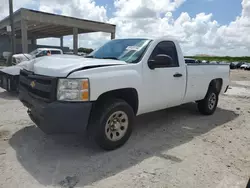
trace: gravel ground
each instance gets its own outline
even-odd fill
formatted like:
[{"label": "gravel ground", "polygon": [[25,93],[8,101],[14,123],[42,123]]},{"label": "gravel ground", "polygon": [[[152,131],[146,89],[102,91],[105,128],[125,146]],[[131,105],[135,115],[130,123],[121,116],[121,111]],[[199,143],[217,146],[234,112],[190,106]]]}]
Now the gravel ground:
[{"label": "gravel ground", "polygon": [[220,97],[218,109],[213,116],[202,116],[197,112],[195,104],[188,104],[138,117],[135,130],[128,143],[118,150],[107,152],[91,147],[87,140],[73,135],[49,136],[42,133],[39,129],[35,127],[26,114],[26,110],[14,95],[8,94],[0,89],[0,187],[7,188],[21,187],[25,188],[30,187],[34,188],[41,187],[94,187],[107,188],[120,187],[129,188],[133,187],[168,188],[204,188],[208,187],[215,188],[245,188],[250,175],[250,118],[250,71],[231,71],[232,83],[228,93]]}]

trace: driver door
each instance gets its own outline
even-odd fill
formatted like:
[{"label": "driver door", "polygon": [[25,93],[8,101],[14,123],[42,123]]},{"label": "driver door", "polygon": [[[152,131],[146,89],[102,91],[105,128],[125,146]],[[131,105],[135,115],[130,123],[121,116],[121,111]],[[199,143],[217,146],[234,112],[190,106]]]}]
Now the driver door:
[{"label": "driver door", "polygon": [[172,41],[163,41],[158,43],[152,52],[148,60],[154,59],[157,55],[161,54],[162,55],[166,55],[170,56],[173,60],[172,64],[162,67],[156,68],[151,70],[147,64],[143,66],[143,81],[145,86],[144,89],[145,101],[142,102],[146,105],[142,108],[148,112],[163,109],[169,107],[180,105],[184,96],[186,79],[185,80],[186,74],[185,67],[179,65],[179,61],[175,45]]}]

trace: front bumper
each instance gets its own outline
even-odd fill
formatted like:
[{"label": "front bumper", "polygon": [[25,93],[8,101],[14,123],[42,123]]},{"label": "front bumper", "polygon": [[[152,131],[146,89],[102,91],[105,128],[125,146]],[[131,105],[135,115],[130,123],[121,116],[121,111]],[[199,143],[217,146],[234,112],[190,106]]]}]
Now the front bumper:
[{"label": "front bumper", "polygon": [[92,102],[59,102],[57,101],[49,103],[43,101],[35,98],[31,97],[28,92],[24,90],[20,87],[19,94],[19,98],[22,103],[29,109],[28,113],[32,121],[44,132],[49,134],[54,133],[82,133],[85,131],[88,124],[90,114],[92,106]]}]

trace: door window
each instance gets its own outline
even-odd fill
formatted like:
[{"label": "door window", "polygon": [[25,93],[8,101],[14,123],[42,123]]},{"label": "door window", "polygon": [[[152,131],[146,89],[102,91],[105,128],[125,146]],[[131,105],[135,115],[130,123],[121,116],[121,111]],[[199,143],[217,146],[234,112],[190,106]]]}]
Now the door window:
[{"label": "door window", "polygon": [[175,45],[173,42],[169,41],[164,41],[157,44],[157,45],[153,51],[150,57],[150,59],[154,59],[157,55],[161,54],[170,56],[173,60],[173,63],[168,67],[179,67],[178,57]]}]

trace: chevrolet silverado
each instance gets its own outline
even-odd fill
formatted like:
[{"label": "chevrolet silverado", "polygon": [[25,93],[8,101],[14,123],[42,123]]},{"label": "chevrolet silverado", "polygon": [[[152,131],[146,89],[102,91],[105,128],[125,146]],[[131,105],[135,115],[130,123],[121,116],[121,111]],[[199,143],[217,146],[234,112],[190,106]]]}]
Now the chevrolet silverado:
[{"label": "chevrolet silverado", "polygon": [[177,41],[166,37],[162,37],[154,40],[141,38],[131,39],[116,39],[109,41],[84,58],[83,57],[61,56],[48,56],[33,60],[28,68],[21,70],[20,75],[20,83],[19,98],[28,109],[28,114],[33,121],[40,129],[46,133],[81,133],[87,131],[88,135],[102,148],[108,150],[113,150],[123,145],[129,138],[132,132],[135,116],[191,102],[196,102],[200,113],[206,115],[212,115],[216,109],[220,93],[226,92],[229,84],[229,64],[208,64],[196,63],[186,64],[180,47]]}]

